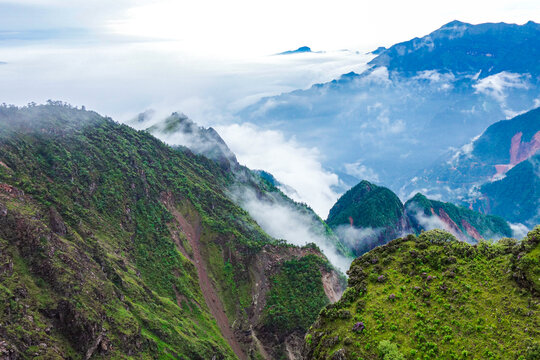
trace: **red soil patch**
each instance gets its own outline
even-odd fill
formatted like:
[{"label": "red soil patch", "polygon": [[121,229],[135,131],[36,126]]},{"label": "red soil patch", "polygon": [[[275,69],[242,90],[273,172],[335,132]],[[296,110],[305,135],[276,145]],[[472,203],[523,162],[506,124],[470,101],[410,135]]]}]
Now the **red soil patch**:
[{"label": "red soil patch", "polygon": [[206,265],[201,255],[200,246],[200,235],[201,231],[200,226],[193,227],[179,211],[165,199],[164,204],[178,222],[182,230],[186,236],[192,249],[193,255],[192,261],[197,271],[198,275],[199,285],[206,303],[217,323],[223,336],[227,341],[238,358],[244,360],[246,357],[235,336],[232,330],[223,305],[208,275]]}]

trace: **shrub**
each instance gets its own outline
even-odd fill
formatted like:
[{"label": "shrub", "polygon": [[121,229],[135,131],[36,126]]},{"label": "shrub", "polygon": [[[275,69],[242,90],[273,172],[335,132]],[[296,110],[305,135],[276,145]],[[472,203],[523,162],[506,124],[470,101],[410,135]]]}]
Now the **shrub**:
[{"label": "shrub", "polygon": [[397,345],[387,340],[384,340],[379,343],[378,348],[379,354],[383,360],[404,360],[405,358],[401,352],[399,352]]}]

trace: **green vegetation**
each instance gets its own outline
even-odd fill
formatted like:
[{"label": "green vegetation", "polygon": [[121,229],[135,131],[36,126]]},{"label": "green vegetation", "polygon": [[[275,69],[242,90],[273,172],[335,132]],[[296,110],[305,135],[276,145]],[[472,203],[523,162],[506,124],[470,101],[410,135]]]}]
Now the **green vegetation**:
[{"label": "green vegetation", "polygon": [[[489,239],[512,236],[512,231],[509,225],[504,219],[497,216],[483,214],[454,204],[431,200],[419,193],[409,200],[403,205],[397,195],[387,188],[376,186],[366,181],[362,181],[342,196],[331,209],[327,222],[341,237],[341,243],[352,250],[355,254],[360,255],[405,233],[417,233],[437,226],[450,231],[461,240],[475,242],[484,239]],[[347,232],[345,228],[351,225],[356,229],[369,230],[366,232]],[[525,192],[530,195],[530,191]]]},{"label": "green vegetation", "polygon": [[425,217],[438,216],[443,221],[449,223],[456,233],[463,240],[478,241],[480,237],[486,239],[491,239],[495,237],[508,237],[512,236],[512,231],[508,223],[502,217],[491,215],[486,215],[461,206],[457,206],[451,203],[427,199],[424,195],[417,193],[414,197],[407,201],[405,205],[410,223],[415,232],[419,233],[426,228],[418,221],[418,212]]},{"label": "green vegetation", "polygon": [[51,102],[47,106],[0,107],[0,304],[0,337],[7,342],[5,350],[26,358],[83,358],[89,353],[95,358],[227,359],[236,357],[209,311],[200,288],[191,248],[171,211],[180,213],[200,234],[200,253],[231,323],[235,323],[239,332],[250,330],[249,315],[255,286],[251,266],[263,248],[272,249],[283,259],[288,259],[292,250],[300,250],[269,238],[247,214],[227,197],[225,190],[234,180],[231,172],[205,157],[196,155],[185,149],[172,149],[145,131],[137,131],[94,113]]},{"label": "green vegetation", "polygon": [[483,242],[473,246],[456,240],[451,234],[440,230],[427,231],[416,237],[412,235],[392,241],[356,259],[349,270],[349,286],[340,301],[324,309],[306,337],[305,357],[312,359],[340,358],[344,359],[538,359],[540,344],[540,296],[538,279],[540,274],[540,226],[521,242],[511,239],[503,239],[493,245]]},{"label": "green vegetation", "polygon": [[[313,323],[319,312],[329,301],[325,294],[321,278],[320,266],[329,266],[320,257],[313,255],[308,255],[298,259],[292,259],[283,263],[279,272],[270,278],[271,286],[263,314],[264,318],[263,323],[265,327],[292,331],[297,330],[305,331]],[[309,298],[305,298],[308,293],[310,294]]]},{"label": "green vegetation", "polygon": [[342,226],[353,226],[357,228],[374,229],[373,234],[364,236],[360,239],[340,239],[343,246],[350,249],[355,255],[360,255],[370,250],[374,247],[385,243],[390,240],[395,238],[401,234],[404,230],[404,207],[397,195],[390,190],[384,187],[379,187],[364,180],[341,196],[336,203],[330,210],[327,222],[330,227],[335,230]]},{"label": "green vegetation", "polygon": [[540,153],[527,160],[520,163],[507,172],[505,177],[498,181],[486,183],[479,188],[482,195],[477,202],[473,204],[474,208],[496,214],[502,216],[512,222],[521,222],[531,225],[537,224],[540,220],[540,215],[538,212],[538,199],[540,199],[540,177],[537,175],[540,170]]},{"label": "green vegetation", "polygon": [[395,226],[403,214],[403,205],[398,197],[390,190],[384,187],[379,187],[364,180],[348,191],[337,201],[330,211],[327,221],[329,226],[334,227],[344,224],[350,224],[350,217],[355,227],[370,227],[375,228],[382,227]]}]

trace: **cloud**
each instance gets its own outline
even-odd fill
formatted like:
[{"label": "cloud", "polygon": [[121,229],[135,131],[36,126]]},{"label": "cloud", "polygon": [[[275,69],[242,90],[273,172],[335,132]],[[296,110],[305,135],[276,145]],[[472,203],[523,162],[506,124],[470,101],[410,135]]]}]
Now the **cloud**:
[{"label": "cloud", "polygon": [[362,160],[359,160],[353,163],[344,163],[345,172],[349,175],[353,176],[361,180],[367,180],[371,182],[379,182],[379,177],[377,173],[372,169],[362,164]]},{"label": "cloud", "polygon": [[423,210],[416,208],[412,206],[408,206],[408,211],[412,211],[413,215],[417,222],[421,225],[424,230],[428,230],[439,229],[450,231],[447,226],[439,217],[434,215],[432,216],[425,215]]},{"label": "cloud", "polygon": [[491,96],[503,104],[506,99],[506,94],[505,90],[513,88],[522,89],[528,88],[528,75],[525,75],[503,71],[499,73],[489,76],[480,80],[473,86],[476,90],[477,93],[482,93]]},{"label": "cloud", "polygon": [[381,66],[372,70],[366,78],[357,80],[359,82],[366,83],[375,83],[390,86],[392,83],[389,72],[387,68],[383,66]]},{"label": "cloud", "polygon": [[519,223],[509,223],[509,225],[511,229],[513,234],[512,236],[517,239],[520,240],[527,236],[528,232],[530,231],[528,227],[523,224]]},{"label": "cloud", "polygon": [[264,130],[252,124],[244,123],[244,124],[217,125],[216,129],[234,153],[241,164],[253,169],[262,169],[271,173],[280,182],[293,188],[295,192],[288,191],[285,187],[281,190],[295,200],[309,204],[320,217],[326,218],[328,212],[340,195],[332,189],[340,183],[337,175],[324,169],[321,164],[321,156],[317,148],[307,148],[296,142],[295,138],[286,138],[282,132],[274,130]]},{"label": "cloud", "polygon": [[[0,23],[3,31],[16,32],[27,37],[33,31],[39,30],[47,32],[51,35],[62,37],[76,29],[85,29],[91,32],[103,32],[106,28],[109,21],[122,16],[129,7],[133,5],[133,1],[123,0],[114,1],[100,0],[87,1],[79,0],[72,0],[68,1],[60,0],[26,0],[10,1],[0,0]],[[33,35],[41,39],[46,39],[37,32]]]},{"label": "cloud", "polygon": [[348,269],[352,260],[340,254],[332,243],[317,230],[322,224],[317,222],[314,218],[284,203],[280,203],[266,199],[259,199],[253,191],[245,187],[231,189],[231,196],[250,214],[266,233],[275,238],[285,240],[289,243],[294,245],[301,246],[311,243],[315,243],[329,260],[333,265],[345,273]]},{"label": "cloud", "polygon": [[471,154],[474,149],[474,145],[475,141],[479,139],[482,134],[480,134],[472,138],[470,142],[462,146],[459,150],[455,151],[455,152],[447,162],[450,165],[454,166],[458,164],[460,159],[460,158],[465,157],[470,158]]},{"label": "cloud", "polygon": [[382,230],[378,228],[358,228],[353,226],[347,225],[339,225],[334,231],[341,241],[346,244],[349,248],[356,249],[363,249],[366,251],[368,251],[374,247],[374,245],[378,244],[378,237]]},{"label": "cloud", "polygon": [[456,78],[452,73],[441,73],[436,70],[426,70],[417,73],[413,79],[420,80],[428,80],[431,84],[433,86],[437,85],[440,91],[445,91],[453,89],[453,83]]},{"label": "cloud", "polygon": [[441,73],[436,70],[424,70],[426,71],[421,71],[416,74],[415,79],[423,79],[428,80],[431,82],[439,83],[437,82],[443,82],[447,83],[452,81],[455,80],[455,76],[451,73]]}]

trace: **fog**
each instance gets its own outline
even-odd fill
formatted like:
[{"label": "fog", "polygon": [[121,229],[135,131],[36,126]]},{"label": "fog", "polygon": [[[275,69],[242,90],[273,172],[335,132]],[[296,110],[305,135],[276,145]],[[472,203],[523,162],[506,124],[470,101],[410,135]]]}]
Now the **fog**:
[{"label": "fog", "polygon": [[332,264],[344,273],[349,269],[352,259],[344,256],[340,254],[333,243],[318,230],[321,224],[314,223],[314,219],[308,215],[300,212],[295,208],[283,202],[271,201],[260,198],[251,190],[245,187],[237,188],[231,190],[231,197],[237,201],[257,222],[265,232],[277,239],[282,239],[291,244],[302,246],[312,242],[317,245]]}]

